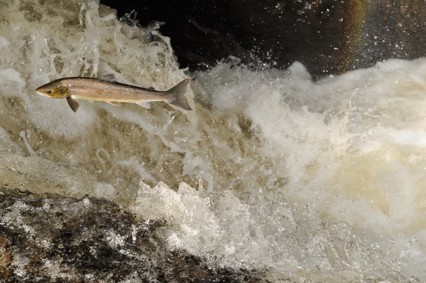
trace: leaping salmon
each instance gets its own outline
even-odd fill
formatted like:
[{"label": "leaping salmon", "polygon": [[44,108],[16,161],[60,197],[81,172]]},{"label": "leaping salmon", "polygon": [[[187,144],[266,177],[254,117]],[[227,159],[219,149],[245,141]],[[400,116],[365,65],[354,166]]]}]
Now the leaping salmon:
[{"label": "leaping salmon", "polygon": [[52,98],[65,98],[71,108],[75,113],[79,107],[78,99],[83,99],[93,101],[101,101],[116,105],[120,103],[135,103],[146,107],[147,102],[160,101],[166,102],[179,108],[185,110],[192,110],[185,96],[187,86],[191,80],[190,78],[185,79],[171,89],[164,91],[159,91],[116,82],[108,81],[94,78],[78,77],[68,77],[55,80],[39,87],[35,90],[38,94]]}]

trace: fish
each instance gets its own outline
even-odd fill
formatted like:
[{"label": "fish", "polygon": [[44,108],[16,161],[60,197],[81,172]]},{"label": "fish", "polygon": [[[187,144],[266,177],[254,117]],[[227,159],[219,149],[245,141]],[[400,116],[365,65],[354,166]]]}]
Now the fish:
[{"label": "fish", "polygon": [[35,90],[38,94],[47,97],[59,99],[65,98],[72,111],[77,112],[79,104],[76,100],[102,101],[114,105],[119,105],[122,103],[134,103],[149,108],[149,103],[156,101],[163,101],[183,110],[192,110],[185,96],[187,86],[192,79],[187,78],[168,90],[160,91],[153,89],[149,89],[127,84],[95,78],[83,77],[65,77],[50,82],[39,87]]}]

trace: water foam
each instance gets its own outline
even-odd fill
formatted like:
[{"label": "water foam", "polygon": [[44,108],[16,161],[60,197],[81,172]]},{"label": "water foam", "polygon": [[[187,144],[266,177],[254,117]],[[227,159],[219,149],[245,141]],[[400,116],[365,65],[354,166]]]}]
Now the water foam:
[{"label": "water foam", "polygon": [[[386,251],[400,260],[408,253],[417,254],[408,260],[419,266],[423,260],[425,249],[417,250],[418,234],[423,234],[424,228],[418,216],[423,214],[423,198],[424,152],[423,136],[425,125],[424,114],[426,105],[422,97],[426,89],[425,71],[426,59],[419,59],[414,61],[390,60],[365,70],[357,70],[338,77],[330,77],[314,83],[301,65],[296,63],[285,72],[275,71],[254,72],[243,68],[222,64],[202,76],[204,78],[214,77],[222,80],[213,84],[226,85],[228,89],[223,95],[227,101],[233,96],[234,104],[228,101],[223,109],[221,98],[212,98],[214,107],[223,111],[243,100],[242,114],[252,122],[252,130],[258,133],[261,140],[259,150],[273,160],[273,169],[268,177],[286,176],[286,186],[273,188],[275,192],[282,192],[287,200],[298,203],[307,203],[320,213],[322,219],[347,223],[356,231],[360,231],[370,239],[379,240],[379,250]],[[220,88],[212,87],[212,96],[222,96]],[[205,84],[211,84],[206,79]]]}]

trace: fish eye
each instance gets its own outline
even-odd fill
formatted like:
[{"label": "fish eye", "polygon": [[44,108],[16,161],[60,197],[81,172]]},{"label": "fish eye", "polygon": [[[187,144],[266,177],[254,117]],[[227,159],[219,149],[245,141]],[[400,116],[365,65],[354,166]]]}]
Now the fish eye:
[{"label": "fish eye", "polygon": [[47,90],[46,91],[47,94],[51,94],[53,92],[49,89]]}]

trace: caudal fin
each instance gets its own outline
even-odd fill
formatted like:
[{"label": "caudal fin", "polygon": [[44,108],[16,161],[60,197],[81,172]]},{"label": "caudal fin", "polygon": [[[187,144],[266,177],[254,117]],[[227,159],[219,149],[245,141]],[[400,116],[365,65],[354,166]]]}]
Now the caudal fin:
[{"label": "caudal fin", "polygon": [[185,110],[192,110],[185,96],[187,86],[190,82],[192,78],[187,78],[182,81],[174,87],[167,91],[172,94],[173,94],[174,99],[175,100],[169,103]]}]

